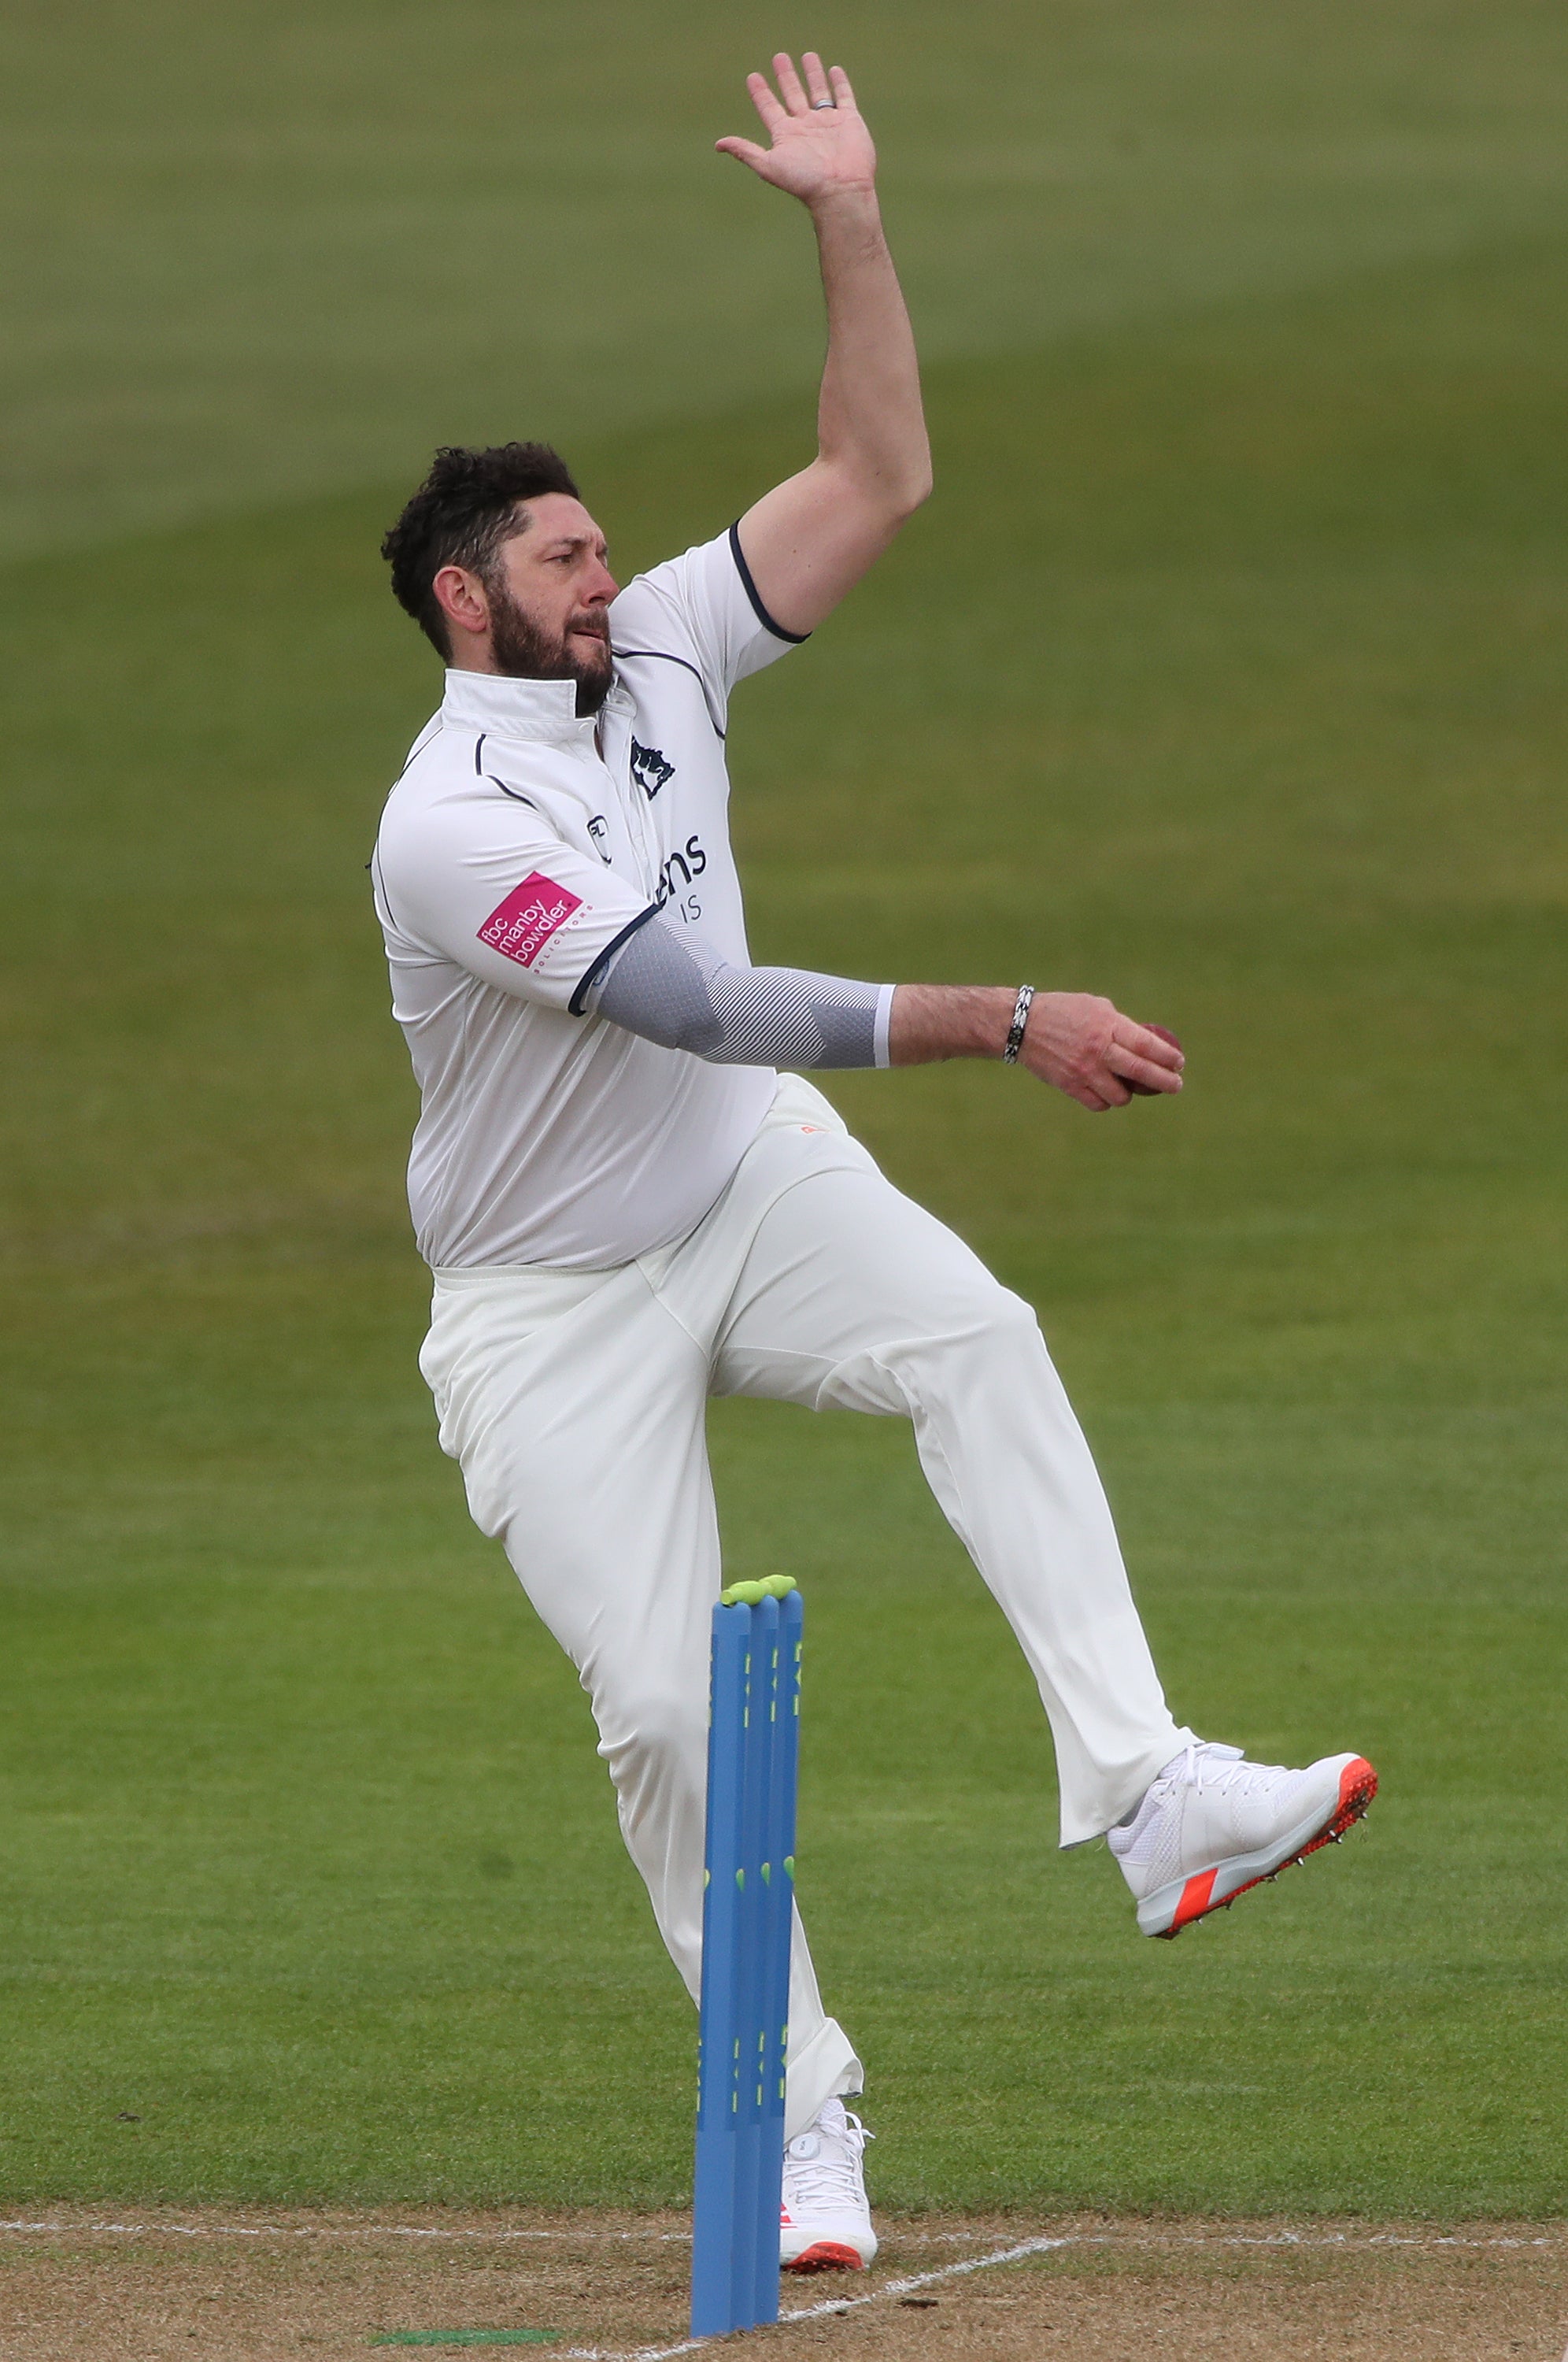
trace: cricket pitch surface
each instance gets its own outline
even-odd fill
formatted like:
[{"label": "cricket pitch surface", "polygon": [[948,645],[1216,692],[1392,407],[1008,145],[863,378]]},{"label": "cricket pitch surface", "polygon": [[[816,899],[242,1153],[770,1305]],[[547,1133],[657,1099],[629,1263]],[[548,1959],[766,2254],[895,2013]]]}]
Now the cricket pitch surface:
[{"label": "cricket pitch surface", "polygon": [[[883,2250],[871,2272],[785,2282],[781,2323],[719,2342],[723,2350],[763,2357],[996,2357],[996,2362],[1131,2362],[1222,2356],[1231,2362],[1561,2362],[1568,2334],[1568,2224],[1424,2225],[1076,2217],[1037,2221],[929,2216],[885,2222]],[[7,2362],[235,2362],[506,2348],[606,2362],[654,2362],[692,2351],[685,2334],[690,2234],[682,2217],[591,2213],[39,2208],[11,2210],[0,2228],[0,2353]]]}]

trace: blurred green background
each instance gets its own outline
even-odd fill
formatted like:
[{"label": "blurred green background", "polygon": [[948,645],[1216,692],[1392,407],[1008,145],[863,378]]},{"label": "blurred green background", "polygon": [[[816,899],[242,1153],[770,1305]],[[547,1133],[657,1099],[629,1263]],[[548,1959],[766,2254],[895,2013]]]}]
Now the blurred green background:
[{"label": "blurred green background", "polygon": [[874,2191],[887,2204],[1534,2213],[1565,2204],[1562,1527],[1568,19],[1529,1],[237,6],[17,2],[0,27],[0,597],[6,656],[4,1812],[0,1813],[0,2182],[13,2202],[64,2197],[671,2202],[687,2177],[694,2026],[621,1850],[585,1705],[499,1555],[470,1532],[415,1367],[423,1275],[408,1238],[401,1165],[413,1120],[362,866],[381,794],[437,690],[427,654],[386,592],[378,538],[437,440],[552,434],[567,446],[624,571],[716,529],[809,447],[821,345],[809,234],[710,143],[749,125],[742,82],[776,45],[816,42],[855,75],[884,152],[884,200],[928,359],[939,491],[878,575],[806,649],[745,688],[730,740],[758,955],[845,971],[1098,988],[1181,1033],[1190,1087],[1176,1105],[1098,1121],[977,1067],[841,1079],[838,1099],[897,1178],[951,1220],[1038,1306],[1110,1486],[1177,1713],[1288,1760],[1345,1745],[1371,1753],[1386,1791],[1365,1831],[1174,1947],[1135,1936],[1103,1849],[1056,1853],[1043,1722],[1000,1619],[926,1498],[902,1428],[726,1404],[712,1421],[731,1564],[808,1585],[812,1617],[802,1893],[832,2005],[871,2066]]}]

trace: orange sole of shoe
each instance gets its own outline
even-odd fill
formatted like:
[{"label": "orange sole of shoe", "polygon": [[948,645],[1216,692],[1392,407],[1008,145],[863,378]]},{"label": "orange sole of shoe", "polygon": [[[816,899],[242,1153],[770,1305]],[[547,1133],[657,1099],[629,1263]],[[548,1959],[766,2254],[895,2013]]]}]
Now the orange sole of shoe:
[{"label": "orange sole of shoe", "polygon": [[1238,1897],[1261,1883],[1272,1881],[1281,1871],[1297,1865],[1325,1844],[1339,1842],[1349,1828],[1364,1816],[1378,1790],[1376,1771],[1364,1759],[1356,1758],[1343,1768],[1336,1808],[1323,1827],[1287,1860],[1238,1886],[1218,1902],[1210,1900],[1218,1871],[1213,1869],[1195,1875],[1185,1887],[1170,1928],[1160,1932],[1165,1939],[1173,1938],[1186,1927],[1218,1910],[1228,1909]]},{"label": "orange sole of shoe", "polygon": [[856,2249],[846,2244],[830,2241],[819,2241],[807,2247],[796,2257],[781,2266],[781,2269],[797,2274],[805,2274],[838,2270],[862,2270],[866,2268]]}]

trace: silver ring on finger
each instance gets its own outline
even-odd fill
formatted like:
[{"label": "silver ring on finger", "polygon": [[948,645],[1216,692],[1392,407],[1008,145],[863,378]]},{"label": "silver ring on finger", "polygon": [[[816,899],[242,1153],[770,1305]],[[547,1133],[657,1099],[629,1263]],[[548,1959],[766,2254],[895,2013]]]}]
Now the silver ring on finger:
[{"label": "silver ring on finger", "polygon": [[812,103],[812,111],[818,111],[828,110],[836,111],[836,101],[830,99]]}]

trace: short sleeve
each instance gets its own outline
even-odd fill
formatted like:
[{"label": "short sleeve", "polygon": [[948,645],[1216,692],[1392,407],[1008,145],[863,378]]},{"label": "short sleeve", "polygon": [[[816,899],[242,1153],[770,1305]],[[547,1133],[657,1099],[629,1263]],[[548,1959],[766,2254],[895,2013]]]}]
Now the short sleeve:
[{"label": "short sleeve", "polygon": [[610,610],[613,644],[617,655],[654,654],[676,657],[697,669],[712,701],[721,713],[734,683],[777,659],[809,635],[788,633],[771,618],[758,594],[744,556],[736,528],[634,579]]},{"label": "short sleeve", "polygon": [[427,807],[402,823],[389,812],[378,847],[375,881],[387,920],[402,935],[458,965],[481,982],[550,1009],[581,1014],[582,997],[620,944],[657,909],[594,858],[566,844],[533,809],[498,798],[453,800]]}]

